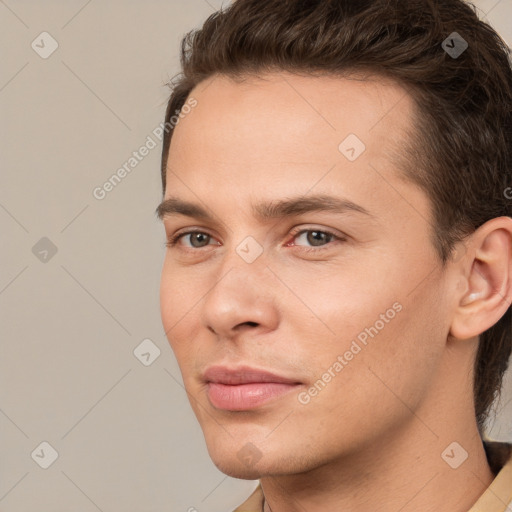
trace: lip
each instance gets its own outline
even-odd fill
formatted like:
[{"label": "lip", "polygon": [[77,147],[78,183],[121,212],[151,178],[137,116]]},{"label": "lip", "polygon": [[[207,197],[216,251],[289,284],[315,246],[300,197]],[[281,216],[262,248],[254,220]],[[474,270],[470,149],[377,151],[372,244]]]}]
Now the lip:
[{"label": "lip", "polygon": [[302,384],[295,379],[281,376],[269,371],[243,366],[232,369],[222,366],[211,366],[203,373],[203,379],[207,386],[208,399],[213,406],[219,409],[234,411],[243,411],[257,408],[292,391]]},{"label": "lip", "polygon": [[206,383],[211,382],[229,385],[236,385],[254,383],[268,383],[297,384],[301,383],[295,379],[284,377],[266,370],[262,370],[246,366],[242,366],[231,369],[225,366],[209,366],[203,374],[203,378]]}]

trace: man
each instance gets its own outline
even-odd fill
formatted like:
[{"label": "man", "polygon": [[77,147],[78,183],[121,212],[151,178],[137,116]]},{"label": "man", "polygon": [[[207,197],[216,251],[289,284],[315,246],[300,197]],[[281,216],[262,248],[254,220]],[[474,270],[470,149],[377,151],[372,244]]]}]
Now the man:
[{"label": "man", "polygon": [[203,431],[210,456],[218,469],[235,478],[259,479],[259,486],[238,512],[361,511],[504,512],[512,499],[511,445],[486,439],[484,428],[489,409],[500,389],[511,352],[512,240],[512,74],[505,44],[489,26],[479,21],[473,8],[460,0],[237,0],[227,10],[213,14],[199,31],[187,35],[182,46],[182,71],[168,104],[162,164],[164,199],[156,211],[164,223],[168,244],[161,281],[161,312],[165,330],[179,364],[188,396]]}]

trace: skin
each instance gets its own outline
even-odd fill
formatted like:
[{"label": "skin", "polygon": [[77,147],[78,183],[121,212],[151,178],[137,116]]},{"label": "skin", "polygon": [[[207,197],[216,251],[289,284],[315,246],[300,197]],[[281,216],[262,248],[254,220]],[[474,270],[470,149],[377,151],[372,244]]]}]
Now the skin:
[{"label": "skin", "polygon": [[[512,265],[512,219],[503,217],[489,221],[468,238],[462,256],[442,267],[432,244],[430,203],[424,191],[400,177],[390,153],[412,130],[413,101],[401,86],[388,81],[302,76],[277,72],[236,82],[225,76],[211,77],[191,92],[198,104],[177,126],[170,145],[165,198],[172,196],[203,206],[214,216],[212,220],[172,214],[163,216],[167,238],[194,228],[206,234],[200,247],[187,235],[166,251],[161,280],[161,315],[168,339],[177,359],[190,402],[203,431],[211,459],[221,471],[236,478],[260,479],[266,500],[265,510],[275,512],[342,510],[358,511],[467,511],[495,478],[488,466],[474,416],[472,386],[478,335],[499,320],[510,304]],[[251,411],[217,410],[209,401],[201,374],[210,364],[245,364],[300,381],[300,387]],[[253,215],[251,204],[324,194],[345,198],[367,209],[371,215],[354,212],[314,212],[262,221]],[[397,302],[403,307],[307,405],[297,398],[314,385],[365,328],[370,327]],[[337,148],[350,132],[363,141],[367,149],[352,163]],[[250,264],[235,249],[248,235],[254,238],[264,252]],[[456,470],[449,466],[440,454],[455,441],[469,454]],[[321,236],[317,245],[310,231],[332,231],[343,239]],[[248,442],[259,456],[249,463],[238,456],[248,452]]]}]

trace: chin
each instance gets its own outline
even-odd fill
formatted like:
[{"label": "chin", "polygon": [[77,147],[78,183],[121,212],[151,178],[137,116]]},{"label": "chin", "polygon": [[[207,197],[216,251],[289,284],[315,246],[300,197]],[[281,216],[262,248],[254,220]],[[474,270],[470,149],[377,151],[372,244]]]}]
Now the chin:
[{"label": "chin", "polygon": [[213,442],[207,445],[209,455],[215,466],[223,473],[234,478],[248,480],[255,480],[264,477],[290,474],[306,471],[313,468],[316,461],[305,456],[292,456],[286,455],[285,447],[268,446],[260,451],[252,442],[248,441],[240,445],[234,441],[226,444]]},{"label": "chin", "polygon": [[233,478],[247,480],[255,480],[259,479],[263,475],[261,471],[254,468],[248,468],[238,461],[228,461],[224,459],[219,460],[212,459],[215,466],[223,473]]},{"label": "chin", "polygon": [[215,466],[223,473],[233,478],[249,480],[254,480],[270,473],[275,469],[276,462],[283,458],[273,454],[264,455],[254,444],[249,441],[240,444],[234,440],[230,443],[220,443],[213,440],[211,444],[207,443],[208,452],[211,459]]}]

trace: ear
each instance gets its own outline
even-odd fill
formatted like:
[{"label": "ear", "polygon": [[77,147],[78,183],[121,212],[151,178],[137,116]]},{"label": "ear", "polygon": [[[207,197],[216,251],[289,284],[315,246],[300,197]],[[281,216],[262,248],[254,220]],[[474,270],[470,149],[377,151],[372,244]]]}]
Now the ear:
[{"label": "ear", "polygon": [[512,299],[512,217],[499,217],[490,220],[481,226],[472,234],[467,243],[468,247],[465,257],[459,262],[464,281],[463,286],[458,288],[462,290],[457,298],[457,303],[450,330],[452,336],[459,339],[467,339],[475,337],[484,332],[497,323],[511,305]]}]

